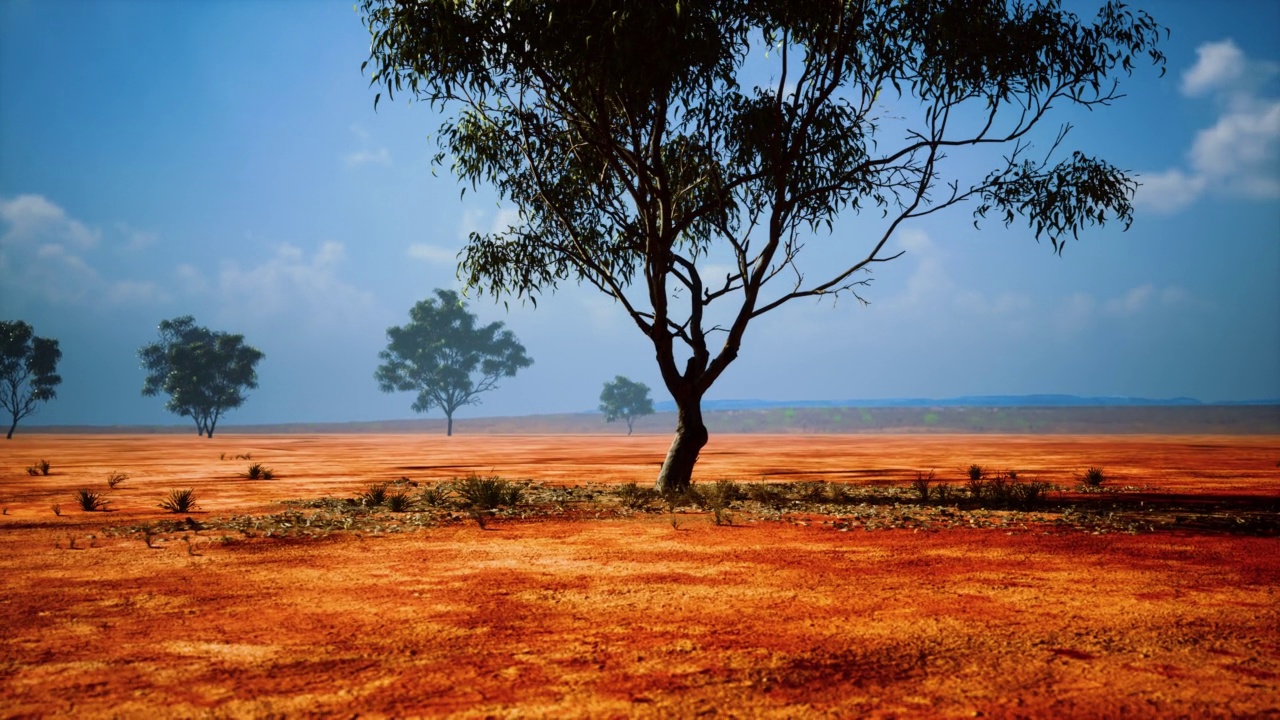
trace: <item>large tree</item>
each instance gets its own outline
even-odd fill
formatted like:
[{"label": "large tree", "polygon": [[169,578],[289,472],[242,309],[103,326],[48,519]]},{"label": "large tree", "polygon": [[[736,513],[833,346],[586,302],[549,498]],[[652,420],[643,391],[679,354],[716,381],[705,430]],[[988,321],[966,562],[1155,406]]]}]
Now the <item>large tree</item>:
[{"label": "large tree", "polygon": [[[531,0],[360,0],[372,43],[366,64],[379,94],[409,93],[443,113],[437,158],[469,185],[489,185],[520,210],[518,221],[502,232],[470,235],[459,269],[470,288],[529,299],[566,281],[589,284],[615,300],[653,344],[661,376],[678,409],[678,429],[657,480],[660,489],[685,487],[707,435],[699,403],[739,354],[750,321],[793,300],[858,293],[871,267],[900,255],[888,241],[904,223],[970,201],[976,220],[992,212],[1007,225],[1021,215],[1057,252],[1086,225],[1131,221],[1134,179],[1112,165],[1066,145],[1067,125],[1040,131],[1055,105],[1097,110],[1119,97],[1115,80],[1144,55],[1162,67],[1158,26],[1150,16],[1107,1],[1092,20],[1083,20],[1054,0],[608,0],[560,3]],[[839,217],[873,210],[857,232],[838,232],[842,263],[802,264],[804,246]]]},{"label": "large tree", "polygon": [[648,386],[619,375],[612,381],[606,382],[601,392],[599,409],[605,416],[606,422],[610,423],[620,419],[624,420],[628,428],[628,435],[632,434],[634,420],[638,417],[654,414],[654,408]]},{"label": "large tree", "polygon": [[420,301],[410,311],[410,322],[404,326],[395,326],[387,329],[388,347],[378,355],[383,362],[374,375],[383,392],[418,392],[411,409],[420,413],[438,407],[446,414],[447,435],[451,436],[455,411],[462,406],[480,403],[480,394],[496,389],[499,378],[512,376],[533,363],[514,334],[498,322],[478,327],[476,318],[454,290],[436,289],[436,298]]},{"label": "large tree", "polygon": [[56,372],[57,363],[63,357],[57,340],[35,336],[32,326],[22,321],[0,321],[0,406],[10,414],[11,420],[6,439],[11,439],[19,421],[35,412],[39,403],[54,399],[56,395],[56,387],[63,380]]},{"label": "large tree", "polygon": [[264,357],[264,353],[245,344],[243,335],[214,331],[197,325],[193,317],[184,316],[161,322],[159,326],[160,341],[143,346],[139,351],[142,366],[147,372],[142,391],[145,396],[155,396],[162,392],[170,396],[165,408],[178,415],[194,418],[198,434],[212,438],[218,421],[227,411],[241,406],[247,398],[245,390],[258,388],[256,366]]}]

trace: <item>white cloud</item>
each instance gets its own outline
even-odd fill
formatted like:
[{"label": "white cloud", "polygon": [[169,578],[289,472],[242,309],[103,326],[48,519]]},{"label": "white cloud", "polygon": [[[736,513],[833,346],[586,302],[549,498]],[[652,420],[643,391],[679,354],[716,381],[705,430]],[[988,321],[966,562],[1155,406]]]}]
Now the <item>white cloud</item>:
[{"label": "white cloud", "polygon": [[492,212],[475,208],[468,208],[464,210],[459,227],[458,238],[464,241],[468,240],[472,233],[487,234],[494,234],[504,232],[511,226],[518,224],[520,220],[520,214],[518,210],[504,207],[500,207]]},{"label": "white cloud", "polygon": [[1223,115],[1213,127],[1200,131],[1195,139],[1190,152],[1191,165],[1204,177],[1221,180],[1229,184],[1230,190],[1249,197],[1271,198],[1280,197],[1280,181],[1276,176],[1276,162],[1280,145],[1280,101],[1252,102],[1249,107],[1229,112]]},{"label": "white cloud", "polygon": [[1230,39],[1206,44],[1197,49],[1198,61],[1183,74],[1182,92],[1189,97],[1211,95],[1221,109],[1218,121],[1197,133],[1187,153],[1189,170],[1173,169],[1144,175],[1136,200],[1139,205],[1157,212],[1173,213],[1190,204],[1207,192],[1251,199],[1272,199],[1280,196],[1280,99],[1259,96],[1259,88],[1280,69],[1275,62],[1250,60]]},{"label": "white cloud", "polygon": [[1103,310],[1106,314],[1119,317],[1131,317],[1139,313],[1146,308],[1155,292],[1154,286],[1149,283],[1132,288],[1119,297],[1108,300],[1103,306]]},{"label": "white cloud", "polygon": [[1243,53],[1232,40],[1228,39],[1220,42],[1203,44],[1197,50],[1198,59],[1195,65],[1184,74],[1181,88],[1183,93],[1189,96],[1196,96],[1234,82],[1244,75],[1246,61]]},{"label": "white cloud", "polygon": [[151,305],[169,302],[170,295],[154,283],[139,281],[119,281],[110,284],[106,289],[105,297],[109,303],[120,305],[132,304]]},{"label": "white cloud", "polygon": [[86,249],[94,246],[100,237],[101,232],[69,217],[62,208],[40,195],[24,194],[11,199],[0,198],[0,217],[7,225],[4,235],[0,237],[0,241],[7,245],[20,243],[49,242],[68,244],[80,249]]},{"label": "white cloud", "polygon": [[372,164],[376,164],[389,166],[391,163],[391,157],[388,149],[384,147],[373,150],[360,150],[349,153],[343,158],[348,167],[353,167]]},{"label": "white cloud", "polygon": [[458,250],[424,243],[410,245],[407,251],[407,255],[412,258],[425,261],[432,264],[454,265],[457,261]]},{"label": "white cloud", "polygon": [[[286,244],[278,247],[275,256],[254,267],[243,268],[234,263],[226,263],[219,273],[216,289],[222,304],[221,316],[224,321],[261,326],[267,321],[287,320],[318,329],[337,325],[348,326],[366,323],[374,307],[373,293],[360,290],[340,279],[339,272],[345,264],[345,250],[339,242],[325,242],[311,257],[298,247]],[[182,268],[179,272],[190,273],[194,269]]]},{"label": "white cloud", "polygon": [[1189,175],[1178,169],[1171,169],[1166,171],[1144,174],[1139,177],[1140,186],[1135,197],[1135,205],[1162,213],[1172,213],[1193,202],[1206,188],[1207,179],[1200,175]]}]

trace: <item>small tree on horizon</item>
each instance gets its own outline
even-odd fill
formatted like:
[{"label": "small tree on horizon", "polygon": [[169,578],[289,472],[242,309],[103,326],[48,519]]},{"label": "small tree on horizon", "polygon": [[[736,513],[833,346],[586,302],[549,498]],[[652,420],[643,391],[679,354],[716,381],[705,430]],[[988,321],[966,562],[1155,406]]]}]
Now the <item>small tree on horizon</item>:
[{"label": "small tree on horizon", "polygon": [[461,406],[480,403],[479,395],[497,388],[497,381],[503,377],[510,377],[533,363],[516,337],[498,321],[477,328],[477,317],[468,311],[460,296],[452,290],[436,289],[436,298],[420,301],[410,311],[410,324],[387,328],[388,346],[378,357],[385,362],[376,369],[375,378],[383,392],[418,392],[412,409],[420,414],[438,406],[446,415],[448,436],[452,436],[453,414]]},{"label": "small tree on horizon", "polygon": [[628,435],[632,434],[634,420],[639,417],[654,414],[654,409],[649,387],[643,383],[632,381],[625,377],[619,375],[611,382],[606,382],[601,393],[599,409],[604,414],[607,424],[622,419],[627,423]]},{"label": "small tree on horizon", "polygon": [[39,403],[54,399],[56,395],[55,387],[63,380],[56,373],[56,366],[62,356],[57,340],[35,336],[33,327],[24,321],[2,321],[0,325],[0,406],[10,413],[11,421],[6,438],[11,440],[20,420],[35,413]]},{"label": "small tree on horizon", "polygon": [[217,423],[226,411],[240,407],[247,398],[243,390],[258,388],[255,366],[265,357],[261,351],[245,344],[243,335],[215,331],[196,325],[194,318],[188,315],[160,322],[159,328],[160,340],[142,347],[138,354],[147,374],[142,391],[143,396],[156,396],[162,392],[170,396],[165,408],[178,415],[194,418],[199,435],[212,438]]}]

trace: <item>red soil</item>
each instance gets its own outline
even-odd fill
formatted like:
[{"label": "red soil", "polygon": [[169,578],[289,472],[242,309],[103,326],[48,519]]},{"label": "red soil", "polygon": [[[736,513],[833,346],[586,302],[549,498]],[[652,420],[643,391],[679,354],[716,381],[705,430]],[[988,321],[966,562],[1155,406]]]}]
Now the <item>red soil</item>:
[{"label": "red soil", "polygon": [[[1219,534],[1095,534],[1057,530],[839,531],[804,518],[723,527],[690,513],[675,530],[665,516],[454,525],[389,536],[336,535],[328,540],[251,540],[225,544],[196,533],[190,554],[177,538],[158,549],[101,530],[172,517],[155,506],[171,488],[196,488],[203,517],[279,511],[282,499],[353,495],[371,482],[407,476],[421,483],[476,472],[555,483],[650,481],[668,438],[340,436],[19,436],[0,451],[0,714],[7,716],[239,717],[316,715],[411,716],[940,716],[945,717],[1280,716],[1280,539]],[[1089,465],[1104,467],[1115,483],[1161,493],[1280,497],[1280,437],[719,436],[699,463],[699,479],[903,482],[926,470],[958,483],[971,462],[1065,485]],[[102,489],[111,470],[131,476],[109,495],[112,513],[83,513],[70,498],[79,486]],[[248,462],[218,455],[250,454],[277,472],[270,482],[238,478]],[[54,466],[49,477],[29,477],[24,468],[43,456]]]}]

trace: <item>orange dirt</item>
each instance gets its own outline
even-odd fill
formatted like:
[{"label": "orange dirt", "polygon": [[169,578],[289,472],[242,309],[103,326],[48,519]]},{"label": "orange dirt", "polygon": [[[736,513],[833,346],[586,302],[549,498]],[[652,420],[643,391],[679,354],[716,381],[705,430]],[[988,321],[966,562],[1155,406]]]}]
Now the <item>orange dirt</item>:
[{"label": "orange dirt", "polygon": [[[353,496],[374,482],[406,477],[424,483],[476,472],[552,484],[651,481],[666,448],[667,437],[221,436],[217,437],[18,435],[0,449],[0,714],[6,717],[519,716],[602,716],[1280,717],[1280,538],[1216,533],[1097,534],[1035,525],[993,529],[841,531],[811,516],[716,527],[703,513],[649,514],[621,517],[455,523],[394,535],[341,533],[315,540],[253,538],[222,542],[209,530],[163,536],[154,548],[110,529],[176,518],[155,506],[173,488],[195,488],[200,506],[193,519],[280,512],[282,499]],[[924,470],[959,485],[970,462],[1068,486],[1087,466],[1101,466],[1119,484],[1147,493],[1272,500],[1280,496],[1280,437],[714,436],[699,465],[699,477],[904,484]],[[128,472],[105,513],[83,513],[71,497],[80,486],[104,491],[110,471]],[[241,453],[274,469],[276,480],[247,480]],[[30,477],[24,469],[43,457],[52,464],[51,476]]]}]

